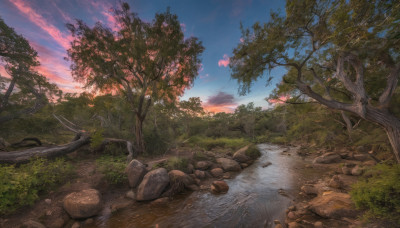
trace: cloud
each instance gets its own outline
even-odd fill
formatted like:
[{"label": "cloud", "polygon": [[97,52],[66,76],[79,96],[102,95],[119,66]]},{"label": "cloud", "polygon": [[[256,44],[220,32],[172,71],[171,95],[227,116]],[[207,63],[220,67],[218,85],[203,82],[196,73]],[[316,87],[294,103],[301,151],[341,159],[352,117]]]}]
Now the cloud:
[{"label": "cloud", "polygon": [[267,99],[267,102],[271,104],[282,104],[286,103],[286,101],[291,97],[288,95],[281,95],[279,98],[275,99]]},{"label": "cloud", "polygon": [[230,61],[229,56],[226,54],[224,54],[223,57],[224,58],[218,61],[218,66],[222,67],[221,66],[227,67],[229,65]]},{"label": "cloud", "polygon": [[203,104],[203,108],[208,111],[211,112],[217,113],[218,112],[223,112],[232,113],[235,109],[237,107],[237,103],[233,95],[221,91],[217,94],[209,97],[206,103]]},{"label": "cloud", "polygon": [[49,23],[44,17],[39,14],[31,7],[27,1],[23,0],[10,0],[11,3],[26,17],[33,23],[45,31],[61,46],[65,49],[68,49],[70,45],[70,41],[72,40],[72,37],[62,33],[57,27]]}]

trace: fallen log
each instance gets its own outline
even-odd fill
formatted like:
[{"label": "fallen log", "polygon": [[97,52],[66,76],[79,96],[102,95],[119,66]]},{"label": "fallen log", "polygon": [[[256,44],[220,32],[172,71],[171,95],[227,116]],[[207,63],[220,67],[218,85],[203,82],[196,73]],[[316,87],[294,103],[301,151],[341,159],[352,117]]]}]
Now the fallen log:
[{"label": "fallen log", "polygon": [[0,163],[9,163],[13,164],[30,162],[29,161],[31,158],[36,157],[50,158],[59,156],[67,154],[73,152],[86,144],[90,143],[90,136],[87,132],[81,131],[76,136],[73,142],[67,144],[55,146],[43,147],[37,147],[24,150],[13,151],[7,152],[0,152]]}]

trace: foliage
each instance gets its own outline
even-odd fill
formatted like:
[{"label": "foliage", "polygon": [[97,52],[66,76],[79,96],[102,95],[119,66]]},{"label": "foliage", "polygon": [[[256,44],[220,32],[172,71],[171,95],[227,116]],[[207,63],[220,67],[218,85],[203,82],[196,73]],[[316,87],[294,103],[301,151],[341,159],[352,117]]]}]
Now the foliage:
[{"label": "foliage", "polygon": [[395,165],[391,166],[382,164],[379,164],[369,171],[369,174],[364,176],[370,176],[370,177],[360,181],[353,185],[351,193],[352,199],[358,208],[367,210],[367,215],[374,218],[384,219],[395,222],[400,226],[400,181],[399,183],[400,175],[400,165]]},{"label": "foliage", "polygon": [[225,137],[217,138],[210,138],[206,137],[194,136],[189,139],[189,143],[194,146],[198,146],[207,150],[210,150],[214,148],[219,147],[228,148],[234,150],[238,149],[248,144],[247,140],[243,138],[223,138]]},{"label": "foliage", "polygon": [[110,183],[114,184],[118,184],[127,183],[127,176],[125,172],[126,166],[126,157],[124,156],[120,156],[104,155],[97,159],[96,160],[96,165],[99,169],[105,176],[105,177]]},{"label": "foliage", "polygon": [[68,55],[72,63],[71,67],[74,78],[78,81],[84,82],[87,87],[107,92],[118,91],[125,97],[136,117],[135,131],[136,143],[136,149],[142,154],[145,149],[143,138],[142,125],[148,113],[150,106],[155,102],[171,103],[181,96],[186,88],[192,85],[200,67],[200,60],[199,55],[203,52],[204,48],[197,38],[193,37],[185,39],[180,23],[176,15],[170,13],[169,8],[165,13],[157,14],[152,22],[146,22],[140,19],[136,14],[131,12],[128,3],[121,3],[120,7],[114,10],[114,16],[118,30],[114,32],[99,22],[92,29],[82,21],[77,20],[76,25],[68,24],[67,26],[75,40],[68,51]]},{"label": "foliage", "polygon": [[99,130],[95,132],[91,135],[91,139],[90,146],[93,150],[94,149],[100,146],[102,143],[104,139],[103,134],[104,130]]},{"label": "foliage", "polygon": [[155,168],[161,168],[161,167],[165,168],[169,171],[174,170],[180,170],[186,173],[189,162],[187,158],[179,157],[173,156],[175,157],[172,157],[168,158],[166,162],[159,163]]},{"label": "foliage", "polygon": [[14,165],[0,165],[0,214],[5,214],[10,213],[22,206],[27,205],[31,205],[38,199],[40,194],[65,181],[70,177],[73,172],[72,166],[64,161],[64,159],[58,159],[54,161],[49,161],[45,159],[33,159],[30,163],[22,165],[18,167]]},{"label": "foliage", "polygon": [[251,144],[247,150],[246,149],[245,154],[249,157],[253,159],[256,159],[261,156],[261,152],[259,150],[256,145],[252,144]]}]

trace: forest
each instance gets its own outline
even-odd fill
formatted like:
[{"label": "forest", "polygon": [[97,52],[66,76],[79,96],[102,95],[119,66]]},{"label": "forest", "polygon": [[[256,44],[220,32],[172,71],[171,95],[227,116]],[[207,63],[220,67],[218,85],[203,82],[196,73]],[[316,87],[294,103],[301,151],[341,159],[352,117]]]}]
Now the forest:
[{"label": "forest", "polygon": [[[92,26],[79,19],[65,25],[73,39],[65,54],[74,80],[82,85],[83,93],[66,92],[39,71],[40,61],[38,52],[23,34],[18,33],[0,16],[0,62],[6,74],[0,73],[0,227],[99,227],[98,211],[86,216],[76,216],[57,200],[74,191],[97,188],[104,199],[123,197],[127,191],[133,191],[137,202],[159,199],[163,193],[172,203],[177,194],[190,191],[224,192],[216,182],[236,177],[226,169],[220,158],[235,160],[243,172],[258,164],[257,160],[263,153],[258,145],[267,144],[276,145],[280,148],[296,148],[292,156],[310,164],[301,167],[305,179],[313,175],[318,175],[312,184],[317,189],[317,179],[328,178],[330,192],[349,195],[355,216],[345,221],[343,212],[332,212],[333,216],[320,214],[316,208],[303,213],[297,204],[296,209],[282,210],[285,218],[272,225],[273,217],[262,227],[397,227],[400,223],[400,89],[400,3],[396,1],[335,0],[331,1],[287,0],[283,12],[271,12],[269,21],[260,21],[249,27],[240,26],[242,39],[232,50],[229,66],[232,80],[239,85],[239,95],[251,94],[251,89],[258,83],[267,83],[272,92],[264,94],[268,108],[258,106],[253,102],[238,105],[232,112],[211,112],[204,108],[204,101],[199,97],[181,98],[194,83],[201,70],[202,54],[207,48],[198,37],[185,37],[182,25],[172,8],[156,14],[151,21],[141,19],[128,3],[121,3],[113,9],[114,22],[119,24],[117,31],[99,22]],[[147,175],[156,170],[164,169],[168,172],[169,182],[163,186],[156,197],[147,197],[149,190],[142,192],[142,185],[129,174],[130,170],[143,173],[139,179],[147,180]],[[295,189],[294,199],[306,200],[313,209],[313,198],[325,196],[319,192],[308,195],[306,188],[311,185],[306,181]],[[352,182],[347,185],[343,179],[338,191],[332,189],[332,180],[346,176],[347,167],[360,169],[360,174],[347,174]],[[276,85],[270,82],[276,76],[271,73],[276,68],[285,69],[285,73]],[[47,199],[52,207],[60,207],[60,211],[53,212],[54,218],[46,218]],[[318,162],[318,158],[326,158],[334,154],[340,161]],[[245,150],[244,163],[236,156],[241,148]],[[134,223],[141,227],[154,227],[154,223]],[[112,213],[120,211],[119,207],[111,203]],[[31,210],[43,210],[32,216],[28,215]],[[26,214],[24,220],[20,219],[18,214]],[[264,164],[262,170],[272,169]],[[224,174],[215,174],[219,168]],[[186,184],[189,179],[196,184]]]}]

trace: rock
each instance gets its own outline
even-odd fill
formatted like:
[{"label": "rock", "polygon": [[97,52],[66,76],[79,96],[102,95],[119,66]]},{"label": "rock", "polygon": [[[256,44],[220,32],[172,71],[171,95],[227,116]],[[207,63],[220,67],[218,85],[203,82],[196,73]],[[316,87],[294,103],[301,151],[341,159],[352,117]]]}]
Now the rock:
[{"label": "rock", "polygon": [[64,197],[63,204],[64,208],[70,216],[74,219],[87,218],[96,215],[102,209],[102,205],[101,194],[97,190],[93,189],[86,189],[79,192],[75,192],[71,193]]},{"label": "rock", "polygon": [[341,161],[341,159],[340,155],[332,152],[328,153],[326,153],[320,156],[315,158],[313,162],[314,163],[328,164],[337,162]]},{"label": "rock", "polygon": [[158,198],[169,183],[169,177],[166,169],[164,168],[159,168],[152,171],[151,171],[144,176],[143,180],[138,187],[136,199],[139,201],[152,200]]},{"label": "rock", "polygon": [[339,219],[343,217],[353,217],[357,215],[355,210],[349,194],[343,193],[334,192],[330,192],[326,192],[320,196],[318,196],[312,200],[309,204],[310,205],[309,209],[322,217],[327,218]]},{"label": "rock", "polygon": [[228,172],[226,173],[224,173],[222,178],[225,179],[231,179],[232,178],[232,174]]},{"label": "rock", "polygon": [[314,223],[314,228],[323,228],[323,223],[319,221],[318,221]]},{"label": "rock", "polygon": [[225,181],[213,181],[211,185],[211,191],[214,193],[226,193],[229,189],[229,187]]},{"label": "rock", "polygon": [[357,152],[362,153],[364,153],[368,151],[366,147],[364,146],[359,146],[356,148]]},{"label": "rock", "polygon": [[[67,213],[62,207],[61,205],[59,206],[52,206],[47,212],[46,210],[46,214],[51,214],[50,216],[42,217],[41,220],[42,224],[50,228],[62,228],[67,221],[70,220],[70,216]],[[1,228],[1,224],[0,226]]]},{"label": "rock", "polygon": [[114,202],[110,207],[111,213],[113,213],[120,210],[128,207],[134,203],[131,201],[117,201],[119,202]]},{"label": "rock", "polygon": [[377,162],[373,160],[368,160],[370,161],[366,161],[362,163],[364,167],[365,166],[373,166],[377,164]]},{"label": "rock", "polygon": [[79,222],[75,222],[71,227],[72,228],[80,228],[81,227]]},{"label": "rock", "polygon": [[27,228],[47,228],[44,225],[36,221],[32,220],[29,220],[25,222],[22,225],[22,227]]},{"label": "rock", "polygon": [[291,222],[289,223],[288,224],[288,228],[301,228],[300,224],[299,224],[296,222]]},{"label": "rock", "polygon": [[334,175],[336,176],[333,176],[331,180],[329,181],[328,186],[333,188],[340,189],[342,186],[343,185],[338,175]]},{"label": "rock", "polygon": [[281,224],[276,224],[274,228],[283,228]]},{"label": "rock", "polygon": [[313,185],[305,184],[307,185],[303,185],[301,188],[301,189],[305,194],[310,195],[317,195],[318,193],[318,189]]},{"label": "rock", "polygon": [[44,200],[46,204],[50,205],[52,201],[51,199],[46,199]]},{"label": "rock", "polygon": [[187,168],[188,173],[191,174],[194,172],[194,168],[193,164],[189,164]]},{"label": "rock", "polygon": [[195,184],[195,183],[194,179],[185,173],[179,170],[171,170],[168,174],[170,181],[170,183],[173,183],[178,182],[183,183],[186,188],[191,185]]},{"label": "rock", "polygon": [[296,209],[297,208],[293,205],[291,206],[289,206],[288,209],[290,211],[295,211]]},{"label": "rock", "polygon": [[151,202],[151,205],[156,206],[166,205],[169,201],[169,198],[167,197],[162,197],[164,198],[160,198],[155,200]]},{"label": "rock", "polygon": [[246,155],[246,152],[249,147],[249,146],[250,145],[246,146],[240,149],[233,154],[233,159],[238,162],[240,163],[244,163],[251,159],[251,158]]},{"label": "rock", "polygon": [[343,174],[347,175],[351,175],[352,168],[349,168],[345,166],[344,165],[341,169]]},{"label": "rock", "polygon": [[217,162],[222,165],[224,171],[240,171],[241,169],[240,165],[235,161],[231,159],[225,158],[219,158],[218,157]]},{"label": "rock", "polygon": [[290,211],[287,215],[288,218],[294,220],[297,218],[297,214],[296,216],[295,212]]},{"label": "rock", "polygon": [[281,224],[282,223],[278,220],[274,220],[274,224],[277,225],[277,224]]},{"label": "rock", "polygon": [[93,224],[94,222],[93,218],[88,218],[90,219],[85,220],[84,224],[87,225]]},{"label": "rock", "polygon": [[240,163],[241,168],[243,169],[248,167],[248,164],[246,163]]},{"label": "rock", "polygon": [[357,165],[351,170],[351,174],[354,176],[359,176],[363,173],[363,169],[358,165]]},{"label": "rock", "polygon": [[127,165],[126,169],[127,177],[128,177],[129,185],[131,188],[134,188],[138,186],[143,177],[146,173],[146,166],[137,160],[133,160]]},{"label": "rock", "polygon": [[211,163],[207,161],[200,161],[196,163],[196,168],[200,170],[207,170],[211,165]]},{"label": "rock", "polygon": [[194,173],[196,177],[200,179],[204,179],[206,176],[205,172],[200,170],[195,170],[195,172]]},{"label": "rock", "polygon": [[200,185],[201,181],[200,179],[196,178],[194,179],[197,185]]},{"label": "rock", "polygon": [[353,156],[355,160],[361,161],[365,161],[370,159],[370,156],[367,154],[356,154]]},{"label": "rock", "polygon": [[194,184],[187,187],[187,188],[192,191],[198,191],[199,189],[200,188],[196,185]]},{"label": "rock", "polygon": [[271,162],[267,162],[262,165],[263,168],[267,167],[272,164]]},{"label": "rock", "polygon": [[135,191],[130,190],[127,192],[126,191],[125,197],[129,198],[133,200],[137,199],[136,198],[136,196],[134,192]]},{"label": "rock", "polygon": [[220,168],[215,168],[211,170],[212,177],[213,176],[217,178],[219,178],[223,176],[223,170]]}]

